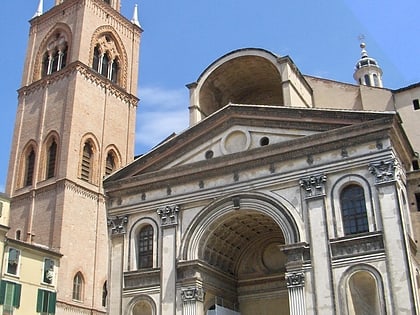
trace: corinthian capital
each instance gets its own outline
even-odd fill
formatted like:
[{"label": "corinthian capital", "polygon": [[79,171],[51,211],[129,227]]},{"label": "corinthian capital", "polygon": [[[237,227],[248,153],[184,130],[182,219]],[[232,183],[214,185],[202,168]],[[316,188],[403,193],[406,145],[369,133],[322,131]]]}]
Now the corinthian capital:
[{"label": "corinthian capital", "polygon": [[322,196],[325,194],[325,189],[326,175],[322,174],[320,175],[315,175],[300,179],[299,183],[305,193],[305,198],[307,199],[315,197]]},{"label": "corinthian capital", "polygon": [[157,213],[161,218],[161,225],[164,226],[176,225],[178,222],[178,216],[179,210],[180,210],[178,205],[175,205],[171,206],[165,206],[158,209],[157,208]]}]

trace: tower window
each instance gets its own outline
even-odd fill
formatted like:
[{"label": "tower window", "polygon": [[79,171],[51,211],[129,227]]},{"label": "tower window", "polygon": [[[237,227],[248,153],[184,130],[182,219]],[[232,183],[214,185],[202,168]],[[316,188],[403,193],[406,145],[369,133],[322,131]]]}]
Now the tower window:
[{"label": "tower window", "polygon": [[419,110],[420,108],[420,106],[419,99],[413,99],[412,103],[413,103],[414,110]]},{"label": "tower window", "polygon": [[366,74],[364,77],[365,81],[365,85],[370,86],[371,86],[371,83],[369,75]]},{"label": "tower window", "polygon": [[86,142],[83,148],[83,152],[81,166],[81,179],[86,181],[90,181],[91,179],[91,174],[92,168],[91,170],[92,164],[92,159],[93,153],[92,148],[89,142]]},{"label": "tower window", "polygon": [[107,306],[107,297],[108,293],[107,288],[107,281],[105,281],[103,286],[102,293],[102,306],[105,307]]},{"label": "tower window", "polygon": [[115,169],[115,160],[113,152],[109,152],[107,156],[105,168],[105,176],[107,176],[111,174]]},{"label": "tower window", "polygon": [[357,234],[358,233],[368,232],[369,230],[366,206],[363,188],[357,185],[350,185],[343,189],[340,195],[340,201],[341,207],[344,232],[345,235]]},{"label": "tower window", "polygon": [[68,47],[67,42],[65,38],[61,33],[57,33],[50,41],[47,46],[47,50],[44,55],[42,65],[42,76],[49,75],[62,69],[66,66],[67,58]]},{"label": "tower window", "polygon": [[35,153],[33,149],[31,149],[26,159],[26,163],[25,180],[25,186],[29,186],[33,184],[33,179],[35,164]]},{"label": "tower window", "polygon": [[149,268],[153,267],[153,228],[151,225],[147,225],[140,230],[138,238],[138,269],[145,268]]},{"label": "tower window", "polygon": [[379,87],[379,82],[377,74],[373,74],[372,77],[373,75],[373,79],[374,85],[375,87]]},{"label": "tower window", "polygon": [[115,43],[109,35],[104,35],[99,39],[99,43],[95,46],[94,51],[92,64],[92,68],[100,74],[110,80],[114,83],[118,83],[119,69],[120,71],[119,61],[119,57]]},{"label": "tower window", "polygon": [[78,301],[82,301],[83,289],[84,283],[83,278],[80,272],[78,272],[75,276],[73,280],[73,286],[72,299]]},{"label": "tower window", "polygon": [[55,141],[53,140],[48,149],[47,164],[47,170],[46,177],[47,179],[51,178],[55,176],[56,164],[57,145]]}]

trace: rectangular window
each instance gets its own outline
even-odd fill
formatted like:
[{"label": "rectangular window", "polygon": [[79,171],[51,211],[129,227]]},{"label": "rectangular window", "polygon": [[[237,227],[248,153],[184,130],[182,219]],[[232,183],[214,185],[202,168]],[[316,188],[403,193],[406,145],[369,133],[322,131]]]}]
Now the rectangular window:
[{"label": "rectangular window", "polygon": [[414,110],[419,110],[420,108],[420,106],[419,99],[415,99],[412,101],[413,103]]},{"label": "rectangular window", "polygon": [[15,283],[3,280],[1,280],[0,285],[0,303],[3,307],[3,311],[2,315],[13,315],[14,309],[19,308],[20,304],[21,286],[20,284]]},{"label": "rectangular window", "polygon": [[13,275],[18,275],[18,270],[20,258],[20,250],[13,248],[9,248],[8,254],[7,273]]},{"label": "rectangular window", "polygon": [[41,314],[42,315],[50,315],[55,314],[56,304],[56,293],[54,292],[49,291],[40,289],[38,289],[37,301],[36,312]]},{"label": "rectangular window", "polygon": [[44,261],[43,280],[44,283],[51,284],[53,283],[54,275],[54,264],[55,266],[54,260],[53,260],[49,258],[45,258]]}]

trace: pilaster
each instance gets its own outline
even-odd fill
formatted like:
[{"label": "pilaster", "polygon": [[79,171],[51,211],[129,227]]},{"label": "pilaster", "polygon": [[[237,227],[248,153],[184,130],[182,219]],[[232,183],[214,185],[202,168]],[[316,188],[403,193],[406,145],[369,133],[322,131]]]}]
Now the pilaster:
[{"label": "pilaster", "polygon": [[178,215],[180,210],[178,205],[170,205],[172,206],[167,206],[157,209],[157,213],[161,219],[162,240],[161,263],[161,315],[175,315],[176,309],[176,228],[178,224]]},{"label": "pilaster", "polygon": [[315,305],[315,313],[324,315],[335,314],[334,293],[331,272],[328,267],[331,266],[326,215],[325,202],[325,184],[327,179],[324,173],[303,178],[300,181],[300,185],[303,191],[303,196],[306,202],[308,216],[311,251],[312,275],[314,283]]},{"label": "pilaster", "polygon": [[202,287],[198,286],[193,286],[189,287],[181,288],[182,307],[182,315],[204,315],[204,309],[203,305],[204,299],[204,292]]},{"label": "pilaster", "polygon": [[108,301],[108,314],[118,315],[122,315],[122,307],[121,303],[122,299],[123,275],[124,247],[124,236],[126,232],[126,226],[128,219],[126,216],[122,217],[117,216],[112,218],[108,218],[108,222],[110,241],[110,255],[111,259],[109,269],[108,290],[109,294]]},{"label": "pilaster", "polygon": [[389,298],[389,305],[392,309],[392,314],[417,314],[413,291],[412,280],[408,271],[411,267],[407,253],[410,252],[407,236],[403,228],[403,216],[398,197],[397,184],[397,179],[403,177],[398,174],[402,172],[401,167],[396,159],[391,159],[369,164],[369,171],[373,175],[378,197],[379,209],[381,208],[385,252],[387,256],[387,270],[392,294]]}]

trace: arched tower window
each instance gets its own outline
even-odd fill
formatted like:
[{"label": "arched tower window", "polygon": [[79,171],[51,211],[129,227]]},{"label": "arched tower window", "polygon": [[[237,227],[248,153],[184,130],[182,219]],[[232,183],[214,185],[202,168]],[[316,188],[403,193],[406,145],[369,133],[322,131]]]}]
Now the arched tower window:
[{"label": "arched tower window", "polygon": [[91,181],[92,171],[93,155],[93,151],[91,143],[88,141],[84,143],[83,151],[81,165],[81,179],[87,181]]},{"label": "arched tower window", "polygon": [[48,179],[54,177],[56,172],[56,168],[57,148],[57,144],[54,138],[48,148],[47,155],[46,174],[46,179]]},{"label": "arched tower window", "polygon": [[105,176],[106,176],[110,175],[114,170],[115,172],[116,165],[115,156],[113,152],[111,150],[107,155],[105,169]]},{"label": "arched tower window", "polygon": [[84,282],[82,274],[79,272],[74,276],[73,283],[73,288],[72,295],[72,299],[78,301],[82,301],[83,297]]},{"label": "arched tower window", "polygon": [[340,195],[340,202],[344,232],[345,235],[349,235],[354,234],[368,232],[369,228],[364,191],[362,187],[358,185],[349,185],[343,189]]},{"label": "arched tower window", "polygon": [[147,268],[153,268],[153,228],[151,225],[147,225],[140,229],[138,236],[138,269]]},{"label": "arched tower window", "polygon": [[119,73],[119,54],[118,50],[114,41],[110,35],[104,35],[99,38],[94,50],[92,65],[92,68],[100,74],[110,80],[114,83],[118,83]]},{"label": "arched tower window", "polygon": [[26,157],[25,177],[25,183],[24,181],[25,186],[29,186],[33,184],[33,180],[35,165],[35,152],[33,148],[32,147],[29,151],[28,155]]},{"label": "arched tower window", "polygon": [[365,85],[370,86],[371,86],[371,83],[370,78],[368,74],[367,73],[364,77],[365,81]]},{"label": "arched tower window", "polygon": [[42,63],[42,76],[50,75],[55,72],[59,71],[66,66],[67,61],[67,57],[68,45],[65,35],[59,32],[58,32],[50,40],[47,45],[47,49],[44,55]]}]

